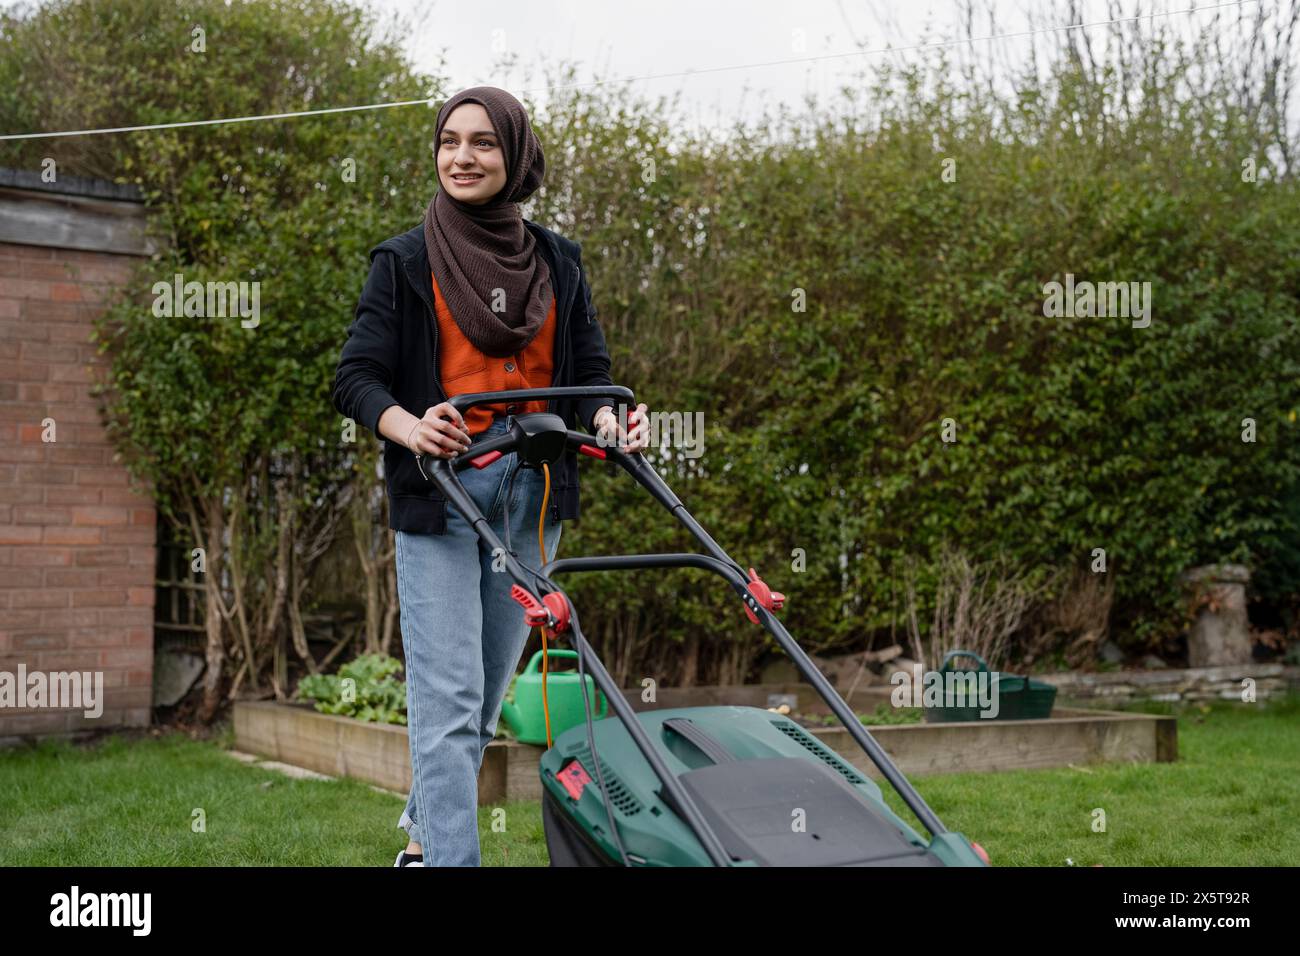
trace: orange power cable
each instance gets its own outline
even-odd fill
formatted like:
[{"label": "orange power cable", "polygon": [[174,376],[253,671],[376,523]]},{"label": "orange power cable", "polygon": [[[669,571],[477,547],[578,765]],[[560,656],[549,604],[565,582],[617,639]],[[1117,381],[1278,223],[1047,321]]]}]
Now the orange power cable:
[{"label": "orange power cable", "polygon": [[[543,658],[543,705],[548,749],[553,745],[547,692],[548,658],[547,627],[541,626]],[[538,531],[539,553],[539,568],[545,565],[546,561],[544,542],[544,524],[549,495],[550,485],[549,467],[544,461],[542,465],[545,479],[544,495],[539,520]]]}]

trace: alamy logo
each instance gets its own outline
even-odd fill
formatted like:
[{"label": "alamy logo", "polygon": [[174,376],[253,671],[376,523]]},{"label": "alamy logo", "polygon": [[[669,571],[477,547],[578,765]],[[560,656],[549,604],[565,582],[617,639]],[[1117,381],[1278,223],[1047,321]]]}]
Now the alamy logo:
[{"label": "alamy logo", "polygon": [[[649,414],[649,429],[648,444],[650,449],[674,448],[680,450],[680,458],[696,459],[702,456],[704,449],[704,415],[702,411],[691,412],[653,410]],[[619,427],[629,432],[628,422],[630,411],[626,404],[620,403],[615,413]],[[608,447],[616,445],[616,440],[609,439],[603,431],[596,436],[598,447]]]},{"label": "alamy logo", "polygon": [[34,671],[29,674],[24,663],[20,663],[16,674],[0,670],[0,707],[25,708],[82,709],[86,718],[98,718],[103,713],[103,672],[50,672]]},{"label": "alamy logo", "polygon": [[1110,282],[1094,283],[1086,280],[1076,283],[1073,274],[1067,272],[1064,284],[1052,280],[1043,286],[1043,315],[1050,318],[1069,317],[1117,317],[1133,319],[1132,328],[1146,328],[1151,324],[1151,282]]},{"label": "alamy logo", "polygon": [[175,273],[172,284],[162,280],[154,284],[151,290],[155,296],[151,312],[157,317],[204,317],[223,318],[237,316],[241,318],[241,327],[256,328],[260,323],[260,282],[201,282],[194,280],[185,283],[182,273]]},{"label": "alamy logo", "polygon": [[978,709],[980,719],[995,719],[999,713],[998,688],[995,674],[987,671],[931,671],[923,673],[921,665],[917,664],[910,670],[898,670],[891,675],[889,683],[897,685],[891,695],[891,703],[897,708],[973,707]]},{"label": "alamy logo", "polygon": [[51,898],[50,925],[57,927],[131,927],[135,936],[148,936],[151,930],[151,893],[81,893],[77,885],[73,885],[69,893],[56,893]]}]

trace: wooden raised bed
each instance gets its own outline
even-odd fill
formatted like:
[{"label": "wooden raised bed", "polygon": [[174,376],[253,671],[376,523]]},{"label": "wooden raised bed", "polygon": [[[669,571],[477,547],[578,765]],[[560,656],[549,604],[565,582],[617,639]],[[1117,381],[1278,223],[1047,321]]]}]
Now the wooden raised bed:
[{"label": "wooden raised bed", "polygon": [[[1177,760],[1177,721],[1175,717],[1056,707],[1048,720],[986,721],[868,726],[869,731],[906,775],[919,775],[1048,768],[1102,763],[1147,762],[1172,762]],[[842,725],[809,731],[861,770],[879,779],[875,767]]]},{"label": "wooden raised bed", "polygon": [[[1041,768],[1116,762],[1171,762],[1177,760],[1177,722],[1175,717],[1057,708],[1050,719],[1027,721],[988,721],[871,726],[867,728],[906,775]],[[356,778],[403,794],[409,792],[411,778],[406,727],[374,724],[316,712],[310,705],[240,701],[233,710],[237,748],[326,774]],[[499,739],[488,746],[479,780],[479,804],[541,798],[538,762],[544,748]],[[869,759],[843,727],[804,728],[869,775],[878,776]],[[661,694],[658,706],[679,706],[665,703]]]},{"label": "wooden raised bed", "polygon": [[[404,794],[410,791],[411,775],[407,727],[366,722],[351,718],[318,713],[310,703],[236,702],[234,709],[234,725],[237,749],[326,774],[349,777]],[[486,751],[479,778],[479,803],[499,802],[507,787],[507,753],[496,742]]]}]

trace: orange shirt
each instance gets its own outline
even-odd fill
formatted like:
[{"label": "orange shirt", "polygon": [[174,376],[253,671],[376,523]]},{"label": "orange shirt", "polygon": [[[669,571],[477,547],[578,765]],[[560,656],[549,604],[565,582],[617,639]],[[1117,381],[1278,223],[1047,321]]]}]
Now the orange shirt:
[{"label": "orange shirt", "polygon": [[[501,358],[487,355],[469,341],[454,320],[434,277],[433,287],[439,335],[439,374],[447,398],[470,393],[552,386],[554,340],[556,328],[556,302],[553,296],[548,314],[539,332],[521,353]],[[547,400],[520,403],[481,405],[469,410],[465,417],[468,432],[473,436],[491,425],[493,414],[519,414],[547,411]]]}]

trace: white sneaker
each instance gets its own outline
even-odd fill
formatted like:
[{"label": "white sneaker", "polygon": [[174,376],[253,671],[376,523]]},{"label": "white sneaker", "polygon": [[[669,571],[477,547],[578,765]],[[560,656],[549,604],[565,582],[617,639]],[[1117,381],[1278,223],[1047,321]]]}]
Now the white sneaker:
[{"label": "white sneaker", "polygon": [[424,866],[422,858],[407,854],[403,849],[398,854],[393,867]]}]

